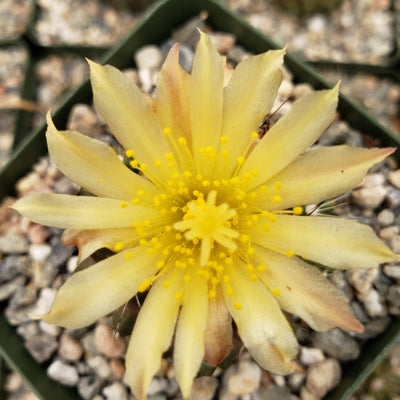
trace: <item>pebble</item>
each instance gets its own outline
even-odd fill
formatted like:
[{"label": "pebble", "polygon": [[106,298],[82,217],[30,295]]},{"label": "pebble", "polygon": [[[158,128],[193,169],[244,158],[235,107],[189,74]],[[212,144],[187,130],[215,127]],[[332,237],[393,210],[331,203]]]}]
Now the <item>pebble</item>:
[{"label": "pebble", "polygon": [[20,307],[16,309],[10,306],[6,307],[5,312],[5,316],[10,325],[18,325],[27,322],[31,320],[30,314],[34,314],[34,305],[30,305],[25,307]]},{"label": "pebble", "polygon": [[259,386],[262,372],[259,366],[255,363],[251,361],[243,361],[239,363],[238,371],[229,378],[228,385],[230,393],[237,395],[241,395],[251,393],[256,390]]},{"label": "pebble", "polygon": [[375,337],[383,332],[384,332],[391,320],[389,316],[385,316],[387,317],[380,318],[376,318],[366,323],[364,323],[365,331],[361,334],[357,334],[357,338],[358,337],[362,339],[370,339]]},{"label": "pebble", "polygon": [[284,386],[280,386],[273,384],[269,384],[260,388],[260,389],[257,394],[262,400],[292,400],[292,395],[288,387]]},{"label": "pebble", "polygon": [[14,279],[8,282],[1,285],[0,286],[0,301],[2,301],[10,297],[17,290],[22,286],[23,286],[26,280],[26,278],[22,276],[19,276]]},{"label": "pebble", "polygon": [[193,59],[194,57],[194,53],[190,46],[187,45],[183,43],[180,43],[179,48],[179,63],[183,69],[187,72],[190,72],[192,68]]},{"label": "pebble", "polygon": [[50,230],[46,227],[38,224],[34,224],[30,226],[28,232],[27,230],[27,235],[31,244],[43,244],[50,235]]},{"label": "pebble", "polygon": [[[94,376],[85,376],[81,378],[80,377],[78,384],[78,392],[81,397],[86,400],[90,400],[94,398],[94,396],[98,394],[100,392],[101,388],[101,380]],[[104,398],[100,396],[101,400],[102,399]]]},{"label": "pebble", "polygon": [[48,334],[52,336],[58,336],[61,332],[62,328],[59,326],[48,323],[43,320],[39,320],[39,327],[41,331]]},{"label": "pebble", "polygon": [[109,362],[110,367],[113,374],[117,379],[123,379],[125,372],[125,364],[123,360],[113,358],[115,359],[111,359]]},{"label": "pebble", "polygon": [[378,222],[383,226],[389,226],[393,224],[395,219],[395,215],[394,214],[391,210],[387,209],[385,209],[378,213],[377,218]]},{"label": "pebble", "polygon": [[377,277],[379,272],[379,268],[372,268],[368,269],[362,268],[364,269],[350,269],[346,271],[346,276],[351,285],[356,289],[358,293],[365,293],[370,290],[374,282]]},{"label": "pebble", "polygon": [[8,392],[15,392],[19,389],[20,389],[23,384],[23,381],[21,377],[17,372],[13,371],[9,374],[8,373],[6,380],[4,384],[4,389]]},{"label": "pebble", "polygon": [[87,362],[89,366],[96,374],[98,376],[102,379],[107,379],[111,376],[112,372],[112,371],[107,361],[104,357],[98,355],[88,359]]},{"label": "pebble", "polygon": [[103,388],[102,392],[105,396],[107,400],[128,400],[128,393],[126,388],[122,383],[118,382],[115,382]]},{"label": "pebble", "polygon": [[400,188],[400,169],[399,169],[395,171],[391,171],[388,175],[387,178],[389,182],[393,185],[398,188]]},{"label": "pebble", "polygon": [[202,376],[194,380],[191,392],[191,400],[211,400],[213,399],[219,384],[218,380],[211,376]]},{"label": "pebble", "polygon": [[29,257],[23,256],[13,255],[9,255],[4,258],[0,263],[0,282],[5,282],[10,280],[14,278],[18,273],[26,274],[31,264]]},{"label": "pebble", "polygon": [[77,361],[81,358],[83,354],[83,350],[82,346],[78,340],[64,333],[60,338],[59,348],[58,351],[61,357],[68,361]]},{"label": "pebble", "polygon": [[389,239],[389,246],[393,251],[395,253],[399,254],[400,252],[400,235],[395,235]]},{"label": "pebble", "polygon": [[301,347],[300,352],[300,360],[302,364],[307,366],[317,362],[319,362],[325,359],[325,357],[321,349],[317,348],[303,347]]},{"label": "pebble", "polygon": [[39,293],[38,300],[36,301],[34,313],[38,315],[47,314],[50,310],[56,294],[56,290],[51,288],[42,288]]},{"label": "pebble", "polygon": [[378,186],[366,186],[352,192],[351,197],[353,203],[365,209],[369,209],[373,210],[380,206],[384,200],[387,194],[387,191],[385,187],[376,185]]},{"label": "pebble", "polygon": [[81,342],[85,352],[86,353],[90,356],[91,356],[95,355],[100,353],[95,343],[94,332],[95,331],[89,331],[82,337]]},{"label": "pebble", "polygon": [[321,397],[316,394],[309,389],[305,386],[303,386],[302,388],[301,386],[300,394],[301,400],[321,400]]},{"label": "pebble", "polygon": [[14,292],[10,299],[9,306],[16,309],[20,307],[26,306],[31,304],[36,300],[37,296],[37,290],[35,286],[34,286],[31,281],[28,285],[20,287]]},{"label": "pebble", "polygon": [[392,264],[388,264],[383,266],[383,272],[384,272],[386,276],[399,280],[400,280],[400,266],[394,263]]},{"label": "pebble", "polygon": [[147,70],[151,72],[154,72],[159,70],[163,61],[163,56],[161,51],[158,46],[152,45],[148,45],[141,48],[135,52],[134,59],[137,66],[139,70],[139,76],[141,70]]},{"label": "pebble", "polygon": [[39,334],[39,329],[37,321],[32,321],[32,320],[25,323],[18,325],[17,329],[16,329],[19,335],[21,336],[26,340],[30,339],[30,338]]},{"label": "pebble", "polygon": [[86,104],[76,104],[71,110],[68,120],[67,125],[67,129],[77,131],[81,133],[90,137],[96,138],[104,133],[104,129],[92,107]]},{"label": "pebble", "polygon": [[50,254],[52,250],[51,246],[47,244],[31,244],[29,248],[29,254],[31,258],[35,261],[44,261]]},{"label": "pebble", "polygon": [[329,356],[334,357],[342,361],[348,361],[356,359],[360,353],[360,348],[358,342],[353,338],[346,333],[337,328],[336,328],[326,332],[315,332],[312,341],[313,346],[320,349]]},{"label": "pebble", "polygon": [[393,306],[400,307],[400,285],[394,285],[390,287],[387,297],[387,299],[391,304]]},{"label": "pebble", "polygon": [[120,337],[115,337],[114,332],[112,328],[106,325],[100,324],[95,328],[94,335],[94,340],[97,348],[100,353],[109,357],[121,357],[124,353],[126,349],[126,342],[124,338]]},{"label": "pebble", "polygon": [[219,53],[222,54],[227,54],[230,49],[235,45],[236,40],[236,36],[232,34],[228,33],[218,32],[212,32],[209,36],[214,45]]},{"label": "pebble", "polygon": [[38,363],[42,363],[45,361],[49,360],[53,353],[57,350],[58,346],[57,341],[54,336],[49,335],[45,333],[41,333],[32,337],[26,341],[25,346],[29,352]]},{"label": "pebble", "polygon": [[287,380],[288,384],[292,391],[296,392],[299,391],[302,386],[304,382],[306,377],[306,373],[302,371],[300,372],[295,372],[291,374],[287,377]]},{"label": "pebble", "polygon": [[395,209],[400,206],[400,194],[399,190],[392,188],[389,187],[387,190],[386,201],[387,204],[390,209]]},{"label": "pebble", "polygon": [[0,253],[7,254],[26,253],[29,249],[29,244],[27,239],[24,235],[11,232],[0,235]]},{"label": "pebble", "polygon": [[392,238],[398,234],[400,230],[398,226],[394,225],[393,226],[389,226],[380,230],[379,232],[379,236],[381,239],[388,240]]},{"label": "pebble", "polygon": [[383,297],[374,289],[370,289],[368,292],[360,294],[357,297],[363,304],[368,314],[372,317],[385,317],[388,313],[387,309],[385,306]]},{"label": "pebble", "polygon": [[78,256],[72,256],[68,259],[67,263],[66,268],[67,266],[67,271],[70,275],[71,274],[74,272],[78,265],[77,263],[78,259]]},{"label": "pebble", "polygon": [[341,370],[339,362],[333,358],[329,358],[314,364],[309,367],[307,376],[306,381],[306,386],[310,391],[314,393],[321,398],[323,397],[332,389],[339,383],[341,376]]},{"label": "pebble", "polygon": [[153,378],[147,392],[148,396],[155,395],[159,393],[166,392],[167,392],[168,384],[168,380],[164,378],[160,377],[157,377]]},{"label": "pebble", "polygon": [[49,377],[61,383],[66,386],[76,386],[79,380],[79,376],[77,370],[72,366],[59,360],[55,360],[55,361],[51,363],[47,370]]}]

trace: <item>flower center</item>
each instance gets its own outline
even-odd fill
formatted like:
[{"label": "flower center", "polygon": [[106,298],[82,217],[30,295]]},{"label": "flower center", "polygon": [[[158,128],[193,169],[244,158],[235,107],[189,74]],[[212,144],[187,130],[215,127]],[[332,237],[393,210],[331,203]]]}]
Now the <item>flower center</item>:
[{"label": "flower center", "polygon": [[198,193],[197,199],[188,202],[184,208],[185,212],[183,216],[183,220],[175,223],[174,228],[180,231],[187,231],[183,234],[187,240],[191,240],[195,242],[201,239],[200,262],[200,266],[205,266],[210,258],[210,254],[215,242],[231,250],[236,250],[237,246],[233,239],[239,238],[239,232],[231,227],[237,224],[237,214],[235,209],[229,208],[228,203],[223,203],[217,206],[216,201],[217,191],[212,191],[208,194],[206,202],[202,193]]}]

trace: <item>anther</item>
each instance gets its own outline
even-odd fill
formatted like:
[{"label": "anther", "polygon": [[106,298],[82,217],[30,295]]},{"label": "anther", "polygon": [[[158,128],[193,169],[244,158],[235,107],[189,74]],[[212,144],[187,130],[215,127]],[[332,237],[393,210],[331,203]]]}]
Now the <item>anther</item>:
[{"label": "anther", "polygon": [[135,156],[135,152],[133,150],[129,149],[127,149],[125,155],[126,153],[126,157],[131,158]]},{"label": "anther", "polygon": [[279,297],[281,295],[281,291],[278,289],[272,289],[271,292],[274,296]]},{"label": "anther", "polygon": [[303,208],[299,206],[295,206],[297,207],[293,207],[293,213],[296,215],[302,215],[303,213]]},{"label": "anther", "polygon": [[122,242],[117,242],[119,243],[116,243],[114,247],[115,251],[119,252],[120,251],[122,250],[124,246]]},{"label": "anther", "polygon": [[290,258],[294,256],[294,252],[291,250],[289,250],[285,252],[286,256]]}]

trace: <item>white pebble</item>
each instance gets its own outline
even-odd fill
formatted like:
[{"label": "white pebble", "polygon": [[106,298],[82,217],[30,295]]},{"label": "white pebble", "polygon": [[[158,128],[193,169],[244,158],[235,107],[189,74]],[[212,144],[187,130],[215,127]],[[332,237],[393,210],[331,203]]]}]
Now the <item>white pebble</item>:
[{"label": "white pebble", "polygon": [[75,368],[59,360],[56,360],[51,364],[47,370],[48,375],[53,379],[67,386],[74,386],[78,383],[79,377],[78,373]]},{"label": "white pebble", "polygon": [[29,249],[29,254],[33,260],[38,261],[42,261],[44,260],[50,255],[51,251],[51,246],[47,244],[32,244]]}]

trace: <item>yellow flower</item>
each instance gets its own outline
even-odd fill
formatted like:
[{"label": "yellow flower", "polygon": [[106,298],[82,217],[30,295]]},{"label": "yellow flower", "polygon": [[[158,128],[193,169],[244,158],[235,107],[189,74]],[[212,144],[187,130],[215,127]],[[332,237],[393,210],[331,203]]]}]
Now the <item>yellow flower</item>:
[{"label": "yellow flower", "polygon": [[73,131],[57,131],[49,114],[47,138],[50,155],[68,177],[99,197],[41,194],[21,199],[13,207],[33,221],[66,229],[63,238],[65,244],[79,246],[81,261],[100,248],[110,248],[116,254],[72,276],[58,292],[50,313],[41,317],[45,321],[73,329],[89,325],[128,301],[138,292],[149,291],[134,327],[126,357],[126,380],[138,399],[143,399],[175,331],[174,362],[176,376],[185,398],[189,397],[192,382],[204,358],[214,366],[227,355],[231,348],[233,318],[243,343],[261,367],[278,374],[289,374],[298,368],[293,361],[298,351],[297,341],[281,309],[298,315],[314,329],[322,331],[336,327],[362,333],[363,328],[340,293],[308,260],[338,269],[372,267],[398,258],[375,235],[369,227],[350,221],[328,216],[304,216],[301,206],[332,198],[358,185],[370,166],[392,153],[394,149],[365,149],[346,146],[320,147],[304,154],[331,122],[337,105],[338,88],[316,92],[302,98],[259,140],[256,132],[262,117],[270,112],[280,83],[284,50],[271,51],[242,61],[234,71],[228,69],[206,35],[201,35],[190,76],[178,65],[178,46],[172,48],[160,73],[155,99],[143,95],[129,79],[115,68],[90,62],[95,105],[126,152],[127,163],[141,174],[135,173],[124,164],[113,150],[105,144]]}]

